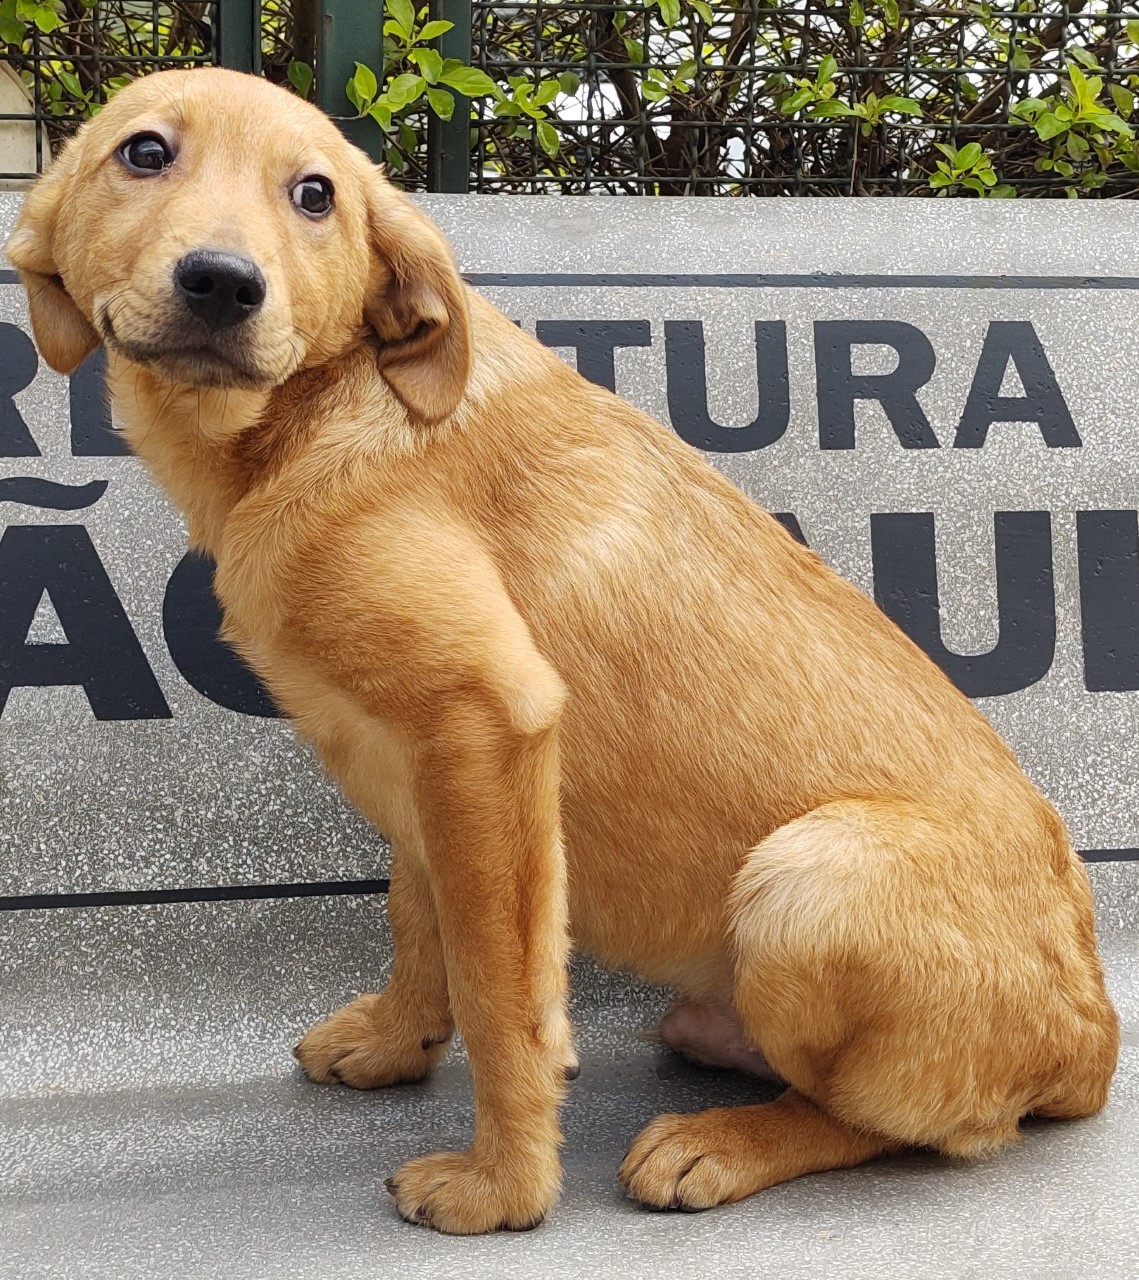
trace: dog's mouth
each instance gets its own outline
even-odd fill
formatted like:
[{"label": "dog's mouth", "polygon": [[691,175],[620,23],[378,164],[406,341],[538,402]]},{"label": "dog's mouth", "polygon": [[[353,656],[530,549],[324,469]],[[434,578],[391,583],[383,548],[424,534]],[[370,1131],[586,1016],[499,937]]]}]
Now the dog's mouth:
[{"label": "dog's mouth", "polygon": [[224,348],[211,341],[196,342],[184,332],[175,340],[161,338],[145,341],[125,338],[116,333],[110,317],[104,313],[100,318],[100,326],[106,346],[130,361],[153,369],[166,379],[183,385],[207,389],[263,389],[274,384],[276,379],[248,355],[240,343],[227,342]]}]

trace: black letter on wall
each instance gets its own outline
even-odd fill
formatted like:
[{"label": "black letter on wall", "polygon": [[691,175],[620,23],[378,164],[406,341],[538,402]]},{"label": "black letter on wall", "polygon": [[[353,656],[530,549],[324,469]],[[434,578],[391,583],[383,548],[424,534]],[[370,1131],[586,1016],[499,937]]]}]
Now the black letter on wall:
[{"label": "black letter on wall", "polygon": [[649,321],[541,321],[536,323],[536,335],[539,341],[550,348],[575,348],[578,372],[589,381],[615,392],[615,369],[614,350],[618,347],[651,347],[651,334]]},{"label": "black letter on wall", "polygon": [[190,552],[176,567],[169,581],[163,603],[163,627],[170,654],[178,670],[192,687],[219,706],[246,714],[271,717],[279,714],[269,694],[235,651],[218,636],[223,614],[213,589],[214,562],[209,558]]},{"label": "black letter on wall", "polygon": [[749,425],[737,428],[724,427],[709,416],[705,342],[703,324],[698,320],[664,322],[668,405],[672,426],[680,437],[700,449],[723,453],[755,451],[775,442],[786,432],[789,421],[789,388],[786,328],[784,321],[756,321],[755,340],[758,401],[758,415]]},{"label": "black letter on wall", "polygon": [[40,451],[14,402],[14,396],[29,386],[37,373],[38,359],[34,345],[30,338],[16,325],[4,323],[0,325],[0,457],[19,458],[40,456]]},{"label": "black letter on wall", "polygon": [[70,379],[69,395],[71,430],[71,449],[73,456],[88,456],[101,457],[127,455],[130,451],[126,441],[112,427],[105,381],[105,351],[100,347],[75,370]]},{"label": "black letter on wall", "polygon": [[781,524],[791,537],[804,546],[809,546],[796,516],[792,513],[772,513],[775,520]]},{"label": "black letter on wall", "polygon": [[[130,623],[85,528],[81,526],[10,526],[0,540],[0,714],[14,686],[82,685],[97,720],[166,719],[171,713]],[[67,644],[27,643],[27,635],[45,590],[67,637]]]},{"label": "black letter on wall", "polygon": [[1139,522],[1136,511],[1079,511],[1076,518],[1085,678],[1088,691],[1130,691],[1139,689]]},{"label": "black letter on wall", "polygon": [[[1081,441],[1050,364],[1032,324],[1024,321],[992,321],[987,330],[978,364],[954,442],[956,448],[978,448],[984,445],[989,428],[993,422],[1036,422],[1048,447],[1081,447]],[[1011,358],[1026,393],[1023,397],[1000,396],[1000,388]]]},{"label": "black letter on wall", "polygon": [[882,609],[917,642],[965,694],[971,697],[1009,694],[1037,682],[1048,672],[1054,658],[1056,627],[1050,517],[1047,512],[997,512],[994,517],[999,631],[997,645],[986,654],[966,656],[950,652],[943,644],[941,634],[933,514],[872,514],[871,535],[876,600]]},{"label": "black letter on wall", "polygon": [[[826,449],[853,449],[855,445],[855,400],[877,400],[886,414],[902,446],[909,448],[936,448],[940,445],[914,393],[930,379],[936,366],[936,355],[926,335],[916,327],[900,321],[816,321],[814,331],[820,447]],[[856,345],[886,345],[898,352],[899,364],[890,374],[856,375],[852,372],[852,348]]]}]

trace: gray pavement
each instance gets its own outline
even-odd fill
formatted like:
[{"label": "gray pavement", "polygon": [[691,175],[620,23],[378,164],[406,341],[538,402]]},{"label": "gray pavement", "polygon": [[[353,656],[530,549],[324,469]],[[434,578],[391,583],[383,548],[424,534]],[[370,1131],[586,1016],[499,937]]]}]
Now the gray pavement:
[{"label": "gray pavement", "polygon": [[170,1277],[179,1280],[349,1280],[426,1272],[436,1277],[735,1276],[822,1277],[1139,1277],[1139,1164],[1139,863],[1094,865],[1103,955],[1127,1040],[1109,1107],[1087,1122],[1032,1124],[1017,1147],[983,1165],[963,1166],[921,1153],[785,1184],[742,1204],[697,1215],[650,1214],[625,1200],[613,1176],[630,1137],[659,1111],[761,1100],[773,1091],[732,1074],[692,1069],[648,1038],[668,996],[577,963],[573,999],[583,1067],[565,1110],[565,1192],[551,1219],[528,1235],[452,1240],[398,1221],[382,1180],[412,1154],[464,1143],[471,1129],[470,1081],[459,1049],[426,1084],[367,1094],[311,1085],[296,1070],[288,1049],[309,1022],[356,992],[381,984],[391,952],[381,900],[341,898],[4,913],[0,930],[0,1278]]}]

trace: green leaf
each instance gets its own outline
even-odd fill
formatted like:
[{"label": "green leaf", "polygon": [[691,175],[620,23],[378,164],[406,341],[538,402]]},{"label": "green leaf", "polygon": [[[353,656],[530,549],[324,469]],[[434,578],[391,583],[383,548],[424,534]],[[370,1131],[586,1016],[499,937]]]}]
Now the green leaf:
[{"label": "green leaf", "polygon": [[1031,120],[1034,116],[1047,109],[1048,104],[1040,99],[1029,97],[1012,105],[1009,116]]},{"label": "green leaf", "polygon": [[1134,94],[1121,84],[1112,84],[1111,89],[1111,96],[1120,116],[1125,117],[1131,116],[1134,110],[1135,100]]},{"label": "green leaf", "polygon": [[837,61],[833,56],[828,54],[823,59],[820,65],[816,83],[820,87],[824,84],[832,80],[837,71],[838,67]]},{"label": "green leaf", "polygon": [[645,80],[641,85],[641,93],[643,98],[650,102],[658,102],[666,96],[666,90],[656,83],[650,80]]},{"label": "green leaf", "polygon": [[44,34],[49,34],[61,25],[61,18],[54,10],[46,6],[42,6],[36,9],[33,20],[39,31]]},{"label": "green leaf", "polygon": [[313,69],[306,63],[294,59],[290,61],[287,70],[287,75],[290,83],[301,98],[307,98],[312,87],[314,76]]},{"label": "green leaf", "polygon": [[552,125],[546,121],[539,121],[536,126],[538,143],[549,158],[556,157],[560,148],[560,141],[558,133]]},{"label": "green leaf", "polygon": [[941,189],[950,185],[952,180],[949,174],[942,172],[936,172],[929,178],[929,186],[934,189]]},{"label": "green leaf", "polygon": [[812,118],[825,117],[847,117],[864,115],[859,109],[839,100],[827,100],[815,103],[810,109],[809,113]]},{"label": "green leaf", "polygon": [[987,198],[1008,199],[1016,198],[1016,191],[1014,187],[1008,184],[998,184],[987,193]]},{"label": "green leaf", "polygon": [[1133,133],[1131,126],[1112,112],[1102,110],[1095,113],[1093,122],[1096,126],[1116,133],[1122,137],[1131,138]]},{"label": "green leaf", "polygon": [[1139,46],[1139,20],[1129,20],[1126,25],[1127,36],[1133,45]]},{"label": "green leaf", "polygon": [[967,144],[958,151],[955,160],[957,167],[963,170],[973,168],[982,157],[983,153],[981,146],[976,141]]},{"label": "green leaf", "polygon": [[355,66],[356,70],[351,83],[354,87],[362,103],[369,103],[375,98],[378,88],[377,78],[374,72],[364,64],[356,62]]},{"label": "green leaf", "polygon": [[385,96],[394,110],[403,107],[421,96],[426,88],[426,82],[424,77],[410,73],[403,73],[392,80],[385,88]]},{"label": "green leaf", "polygon": [[1074,172],[1074,168],[1069,161],[1062,159],[1057,159],[1054,163],[1054,167],[1057,172],[1066,177],[1072,176]]},{"label": "green leaf", "polygon": [[1068,154],[1073,160],[1080,161],[1086,159],[1089,154],[1090,149],[1086,140],[1077,133],[1069,131],[1065,139],[1065,148]]},{"label": "green leaf", "polygon": [[26,29],[24,24],[21,20],[5,17],[0,17],[0,40],[10,44],[22,44]]},{"label": "green leaf", "polygon": [[1026,71],[1030,69],[1031,64],[1027,52],[1018,47],[1013,53],[1011,61],[1014,69],[1018,71]]},{"label": "green leaf", "polygon": [[445,90],[436,88],[428,88],[426,94],[430,107],[439,118],[446,121],[451,119],[454,110],[455,102],[454,96]]},{"label": "green leaf", "polygon": [[449,21],[441,20],[435,20],[427,23],[417,32],[417,41],[428,41],[434,39],[452,29],[454,24]]},{"label": "green leaf", "polygon": [[564,95],[571,96],[576,93],[580,87],[581,81],[577,75],[569,71],[565,71],[558,75],[558,84],[561,91]]},{"label": "green leaf", "polygon": [[783,100],[780,109],[785,114],[794,114],[812,99],[812,90],[803,87]]},{"label": "green leaf", "polygon": [[1062,121],[1051,111],[1039,116],[1035,123],[1035,129],[1038,136],[1041,140],[1047,140],[1068,131],[1069,126],[1066,122]]},{"label": "green leaf", "polygon": [[390,130],[392,122],[392,115],[390,107],[381,102],[375,102],[366,114],[376,121],[385,132]]},{"label": "green leaf", "polygon": [[852,26],[858,28],[864,26],[865,22],[865,12],[861,0],[850,0],[848,15],[849,21]]},{"label": "green leaf", "polygon": [[714,15],[710,4],[705,0],[690,0],[691,7],[695,10],[707,25],[711,26],[714,21]]},{"label": "green leaf", "polygon": [[990,168],[985,168],[977,170],[977,176],[986,187],[993,187],[996,183],[996,173]]},{"label": "green leaf", "polygon": [[900,23],[900,17],[898,0],[882,0],[882,7],[885,19],[888,26],[894,28],[898,27]]},{"label": "green leaf", "polygon": [[443,68],[443,59],[437,50],[429,48],[418,48],[411,51],[408,56],[410,62],[417,66],[429,84],[433,85],[437,83]]},{"label": "green leaf", "polygon": [[879,105],[882,110],[911,115],[922,115],[922,109],[920,105],[915,99],[896,95],[888,95],[882,99]]},{"label": "green leaf", "polygon": [[77,76],[60,67],[57,73],[59,79],[68,92],[74,96],[80,98],[86,97],[79,80]]},{"label": "green leaf", "polygon": [[444,70],[441,81],[459,93],[469,98],[497,96],[500,92],[492,79],[482,70],[475,68],[458,68],[452,71]]},{"label": "green leaf", "polygon": [[547,80],[539,84],[531,99],[533,105],[537,107],[545,105],[553,100],[561,90],[557,80]]},{"label": "green leaf", "polygon": [[672,27],[679,22],[681,13],[680,0],[653,0],[659,9],[662,19],[667,26]]},{"label": "green leaf", "polygon": [[1100,67],[1096,59],[1090,52],[1083,48],[1078,46],[1070,46],[1066,51],[1068,55],[1076,59],[1083,66],[1095,70]]},{"label": "green leaf", "polygon": [[625,47],[627,57],[632,64],[640,64],[644,62],[645,58],[645,51],[641,42],[628,37],[623,37],[623,43]]},{"label": "green leaf", "polygon": [[411,0],[386,0],[385,6],[387,14],[398,24],[405,37],[412,33],[415,22],[415,11]]},{"label": "green leaf", "polygon": [[971,176],[964,179],[960,185],[981,195],[984,191],[984,187],[979,177]]}]

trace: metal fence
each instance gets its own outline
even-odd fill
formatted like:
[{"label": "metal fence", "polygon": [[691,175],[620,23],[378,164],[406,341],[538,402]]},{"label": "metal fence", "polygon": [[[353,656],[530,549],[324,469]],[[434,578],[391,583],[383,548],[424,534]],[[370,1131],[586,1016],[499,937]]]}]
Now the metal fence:
[{"label": "metal fence", "polygon": [[[1113,196],[1139,194],[1139,161],[1125,133],[1109,133],[1103,155],[1085,123],[1043,139],[1038,108],[1015,106],[1034,99],[1062,108],[1073,99],[1070,67],[1085,86],[1097,79],[1099,107],[1130,116],[1139,78],[1139,5],[1110,0],[1016,0],[1012,3],[827,3],[823,0],[737,0],[708,4],[672,0],[676,22],[665,20],[666,0],[564,0],[504,6],[499,0],[473,0],[473,60],[500,81],[511,75],[573,75],[580,85],[560,101],[552,124],[560,137],[558,164],[543,156],[530,133],[519,139],[487,103],[479,107],[474,130],[473,184],[480,190],[649,191],[660,194],[904,194],[1014,186],[1017,194],[1095,193]],[[948,160],[939,143],[955,155],[975,143],[985,159],[970,168]],[[938,185],[939,163],[947,167],[950,181]]]},{"label": "metal fence", "polygon": [[[0,180],[26,176],[121,79],[159,67],[221,63],[288,83],[290,66],[316,67],[314,98],[411,189],[689,194],[1073,194],[1124,197],[1139,195],[1139,156],[1129,127],[1139,86],[1139,5],[1113,0],[1016,0],[1012,3],[922,3],[917,0],[556,0],[430,0],[415,21],[443,18],[454,27],[433,43],[441,53],[481,69],[498,88],[469,102],[460,96],[450,122],[439,119],[422,96],[400,105],[386,135],[372,118],[356,118],[343,89],[359,61],[374,69],[379,80],[421,70],[382,37],[381,0],[100,0],[20,0],[50,10],[59,21],[0,52]],[[0,0],[0,41],[16,34],[5,30]]]}]

